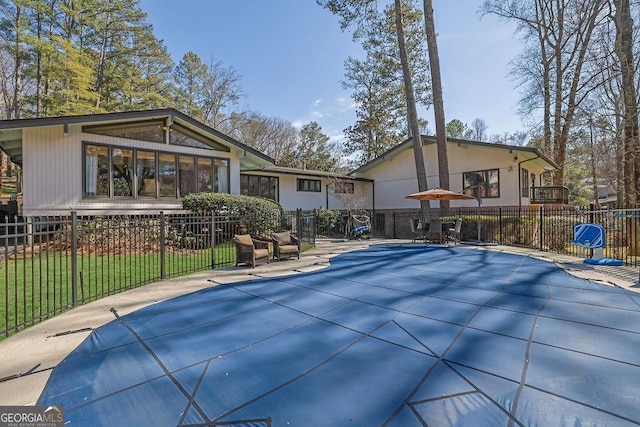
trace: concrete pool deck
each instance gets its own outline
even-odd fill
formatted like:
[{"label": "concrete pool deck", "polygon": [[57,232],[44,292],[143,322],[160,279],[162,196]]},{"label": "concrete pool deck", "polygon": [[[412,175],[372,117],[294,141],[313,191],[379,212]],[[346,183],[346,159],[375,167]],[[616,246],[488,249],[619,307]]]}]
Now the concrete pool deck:
[{"label": "concrete pool deck", "polygon": [[[299,272],[304,273],[324,269],[329,265],[331,258],[341,254],[378,245],[400,245],[415,246],[424,244],[401,240],[372,239],[359,241],[319,240],[315,249],[303,253],[300,259],[261,264],[254,269],[242,267],[208,271],[152,284],[103,299],[80,307],[34,326],[0,342],[0,406],[34,405],[40,396],[54,368],[89,336],[92,330],[114,320],[113,307],[120,317],[152,304],[220,284],[227,284],[262,278],[277,277]],[[481,251],[496,251],[523,255],[553,263],[579,277],[633,291],[638,293],[638,271],[622,267],[599,267],[582,263],[582,259],[525,249],[502,246],[466,246]]]}]

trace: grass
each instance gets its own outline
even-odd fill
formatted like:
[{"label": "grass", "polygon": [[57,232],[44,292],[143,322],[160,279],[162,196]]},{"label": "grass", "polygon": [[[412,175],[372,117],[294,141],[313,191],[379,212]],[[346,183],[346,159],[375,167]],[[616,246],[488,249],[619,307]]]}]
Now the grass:
[{"label": "grass", "polygon": [[[66,253],[46,251],[33,254],[22,254],[4,261],[0,262],[0,339],[13,333],[72,308],[73,304],[72,256]],[[77,300],[80,305],[130,289],[161,280],[161,262],[159,253],[102,256],[88,255],[78,255]],[[176,277],[211,268],[211,249],[197,250],[167,251],[165,258],[165,278]],[[235,245],[228,243],[216,246],[216,266],[232,265],[235,261]]]}]

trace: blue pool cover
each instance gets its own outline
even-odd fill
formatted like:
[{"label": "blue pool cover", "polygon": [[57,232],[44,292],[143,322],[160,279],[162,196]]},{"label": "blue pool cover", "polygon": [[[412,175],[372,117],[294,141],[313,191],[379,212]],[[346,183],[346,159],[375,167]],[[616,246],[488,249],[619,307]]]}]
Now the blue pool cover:
[{"label": "blue pool cover", "polygon": [[37,405],[63,405],[67,425],[88,426],[493,426],[619,426],[640,424],[640,294],[578,278],[553,264],[524,256],[476,248],[415,245],[382,245],[332,258],[330,267],[316,272],[221,285],[153,305],[115,320],[96,330],[54,370]]}]

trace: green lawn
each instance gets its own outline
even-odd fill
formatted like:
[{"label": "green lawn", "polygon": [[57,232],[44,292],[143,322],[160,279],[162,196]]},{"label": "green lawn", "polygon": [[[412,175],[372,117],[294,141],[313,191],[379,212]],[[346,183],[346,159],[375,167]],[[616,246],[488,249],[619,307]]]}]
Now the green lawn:
[{"label": "green lawn", "polygon": [[[73,304],[72,275],[72,258],[69,254],[48,251],[29,256],[25,256],[0,262],[0,339],[9,334],[71,308]],[[113,294],[161,280],[160,255],[156,253],[103,256],[85,255],[78,257],[77,297],[79,305]],[[175,277],[211,268],[211,249],[196,251],[167,252],[165,259],[165,278]],[[235,261],[235,247],[231,244],[216,245],[216,266],[232,265]]]}]

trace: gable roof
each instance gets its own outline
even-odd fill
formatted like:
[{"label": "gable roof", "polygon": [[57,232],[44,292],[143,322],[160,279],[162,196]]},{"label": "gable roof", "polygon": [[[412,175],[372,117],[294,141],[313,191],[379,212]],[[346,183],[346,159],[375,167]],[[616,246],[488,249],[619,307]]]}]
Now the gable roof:
[{"label": "gable roof", "polygon": [[6,152],[14,163],[22,166],[22,131],[27,128],[62,125],[67,126],[73,124],[96,124],[123,123],[145,120],[163,120],[170,125],[175,122],[195,132],[209,137],[227,146],[242,150],[244,154],[241,158],[240,165],[241,169],[247,169],[267,166],[273,164],[274,160],[268,156],[216,130],[173,108],[123,112],[72,116],[8,120],[0,120],[0,149]]},{"label": "gable roof", "polygon": [[[522,160],[540,161],[545,169],[559,169],[559,166],[547,156],[535,148],[510,145],[498,143],[492,143],[451,138],[447,138],[447,143],[452,144],[481,147],[483,148],[507,150],[516,155],[522,155]],[[352,174],[364,173],[405,151],[414,147],[411,138],[410,138],[390,149],[381,155],[349,173]],[[422,135],[422,145],[436,144],[436,137]]]}]

